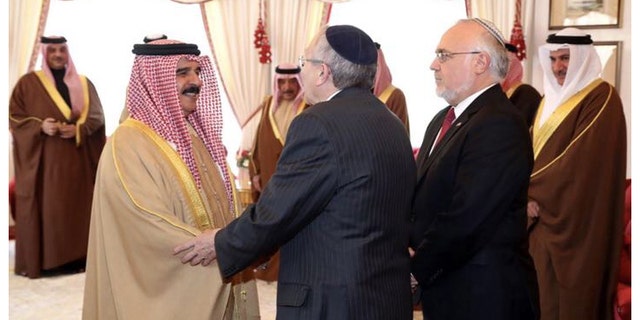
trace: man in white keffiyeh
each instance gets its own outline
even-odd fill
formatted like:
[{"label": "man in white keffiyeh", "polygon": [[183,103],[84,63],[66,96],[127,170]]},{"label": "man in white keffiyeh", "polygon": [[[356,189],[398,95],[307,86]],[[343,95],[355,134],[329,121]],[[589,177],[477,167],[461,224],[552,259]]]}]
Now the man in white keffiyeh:
[{"label": "man in white keffiyeh", "polygon": [[[129,116],[116,130],[107,143],[99,165],[92,216],[83,315],[85,319],[111,318],[188,319],[259,319],[257,292],[251,269],[230,279],[222,279],[217,264],[209,260],[195,266],[183,264],[171,254],[173,247],[209,229],[223,227],[234,218],[236,212],[231,177],[225,161],[226,152],[221,140],[222,122],[221,104],[215,75],[208,56],[199,56],[198,46],[173,40],[162,39],[134,46],[135,59],[128,88],[126,106]],[[187,298],[193,308],[184,305]],[[152,304],[158,308],[145,308]]]},{"label": "man in white keffiyeh", "polygon": [[541,319],[546,320],[605,320],[613,318],[614,291],[617,285],[618,263],[623,237],[623,215],[625,192],[627,138],[625,117],[620,97],[613,86],[600,78],[601,66],[590,35],[576,28],[567,28],[548,36],[547,43],[539,47],[539,55],[544,74],[544,95],[532,129],[533,146],[535,160],[528,191],[528,203],[530,251],[535,263],[540,292]]}]

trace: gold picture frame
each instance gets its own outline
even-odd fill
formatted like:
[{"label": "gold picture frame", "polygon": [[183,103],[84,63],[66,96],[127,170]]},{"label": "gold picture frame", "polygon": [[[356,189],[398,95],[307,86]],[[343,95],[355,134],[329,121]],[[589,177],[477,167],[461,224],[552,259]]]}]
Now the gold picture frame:
[{"label": "gold picture frame", "polygon": [[560,29],[567,27],[573,27],[586,29],[603,28],[620,28],[620,22],[621,0],[550,0],[549,9],[549,30]]},{"label": "gold picture frame", "polygon": [[602,68],[602,72],[601,77],[606,81],[613,85],[618,90],[620,90],[619,83],[620,85],[620,79],[622,55],[622,41],[602,41],[600,42],[594,42],[593,44],[600,57]]}]

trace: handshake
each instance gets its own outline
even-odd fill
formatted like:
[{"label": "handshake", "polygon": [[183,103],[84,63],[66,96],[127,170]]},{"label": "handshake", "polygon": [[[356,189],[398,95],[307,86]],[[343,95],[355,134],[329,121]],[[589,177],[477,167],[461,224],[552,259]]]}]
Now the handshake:
[{"label": "handshake", "polygon": [[215,243],[215,236],[220,229],[209,229],[185,243],[174,248],[174,255],[179,255],[184,254],[180,259],[183,264],[189,263],[193,266],[200,264],[207,266],[213,262],[216,258]]}]

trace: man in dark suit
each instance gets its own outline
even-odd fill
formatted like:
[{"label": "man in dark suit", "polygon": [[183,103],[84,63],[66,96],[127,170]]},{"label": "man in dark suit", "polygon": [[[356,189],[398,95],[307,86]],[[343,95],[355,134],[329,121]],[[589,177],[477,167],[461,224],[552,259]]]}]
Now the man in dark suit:
[{"label": "man in dark suit", "polygon": [[[532,148],[525,120],[509,101],[499,85],[508,68],[508,59],[502,36],[491,22],[479,19],[460,20],[443,35],[436,51],[436,57],[430,67],[434,72],[438,94],[451,105],[437,114],[427,128],[418,158],[418,177],[413,204],[414,225],[411,241],[415,253],[412,258],[412,272],[421,287],[421,301],[425,319],[472,319],[511,320],[536,319],[538,315],[538,293],[532,261],[527,250],[526,211],[528,183],[533,161]],[[444,123],[452,118],[450,129]]]},{"label": "man in dark suit", "polygon": [[341,25],[323,28],[314,38],[300,59],[306,101],[313,104],[293,120],[275,173],[265,187],[258,202],[223,229],[203,235],[174,249],[184,263],[208,264],[216,257],[223,277],[229,277],[248,266],[258,258],[280,247],[281,253],[277,303],[277,319],[361,319],[365,320],[411,319],[410,259],[408,250],[410,230],[409,219],[416,173],[410,142],[403,125],[371,91],[376,70],[377,51],[374,43],[366,33],[352,26]]}]

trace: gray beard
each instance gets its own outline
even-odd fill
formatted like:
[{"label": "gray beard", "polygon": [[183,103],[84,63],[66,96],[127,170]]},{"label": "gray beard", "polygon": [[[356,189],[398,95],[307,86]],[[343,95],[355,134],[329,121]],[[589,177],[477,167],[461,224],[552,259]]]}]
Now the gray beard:
[{"label": "gray beard", "polygon": [[453,101],[461,102],[464,99],[460,99],[461,94],[468,91],[472,84],[472,80],[468,79],[460,87],[453,89],[436,90],[436,95],[444,99],[448,103],[452,105],[457,105],[457,103],[454,104]]}]

